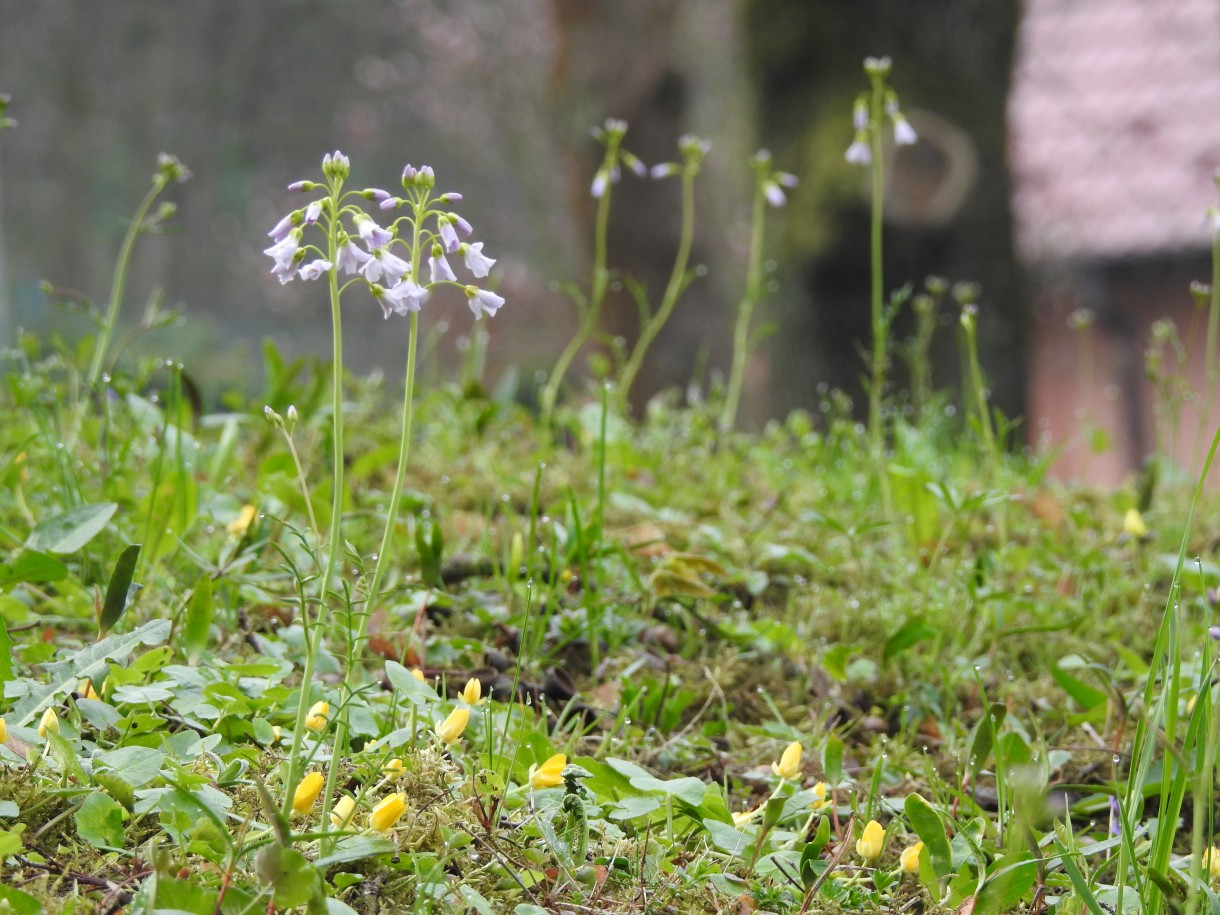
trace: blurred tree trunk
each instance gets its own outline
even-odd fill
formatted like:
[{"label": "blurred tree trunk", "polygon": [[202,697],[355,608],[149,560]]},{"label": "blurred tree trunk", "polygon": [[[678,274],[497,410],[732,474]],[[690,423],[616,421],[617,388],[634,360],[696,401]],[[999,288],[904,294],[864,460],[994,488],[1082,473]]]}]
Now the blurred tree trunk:
[{"label": "blurred tree trunk", "polygon": [[[887,224],[884,236],[887,292],[912,281],[918,287],[927,274],[980,284],[980,350],[995,404],[1011,417],[1024,412],[1031,318],[1014,249],[1006,155],[1006,103],[1019,13],[1017,0],[943,0],[935,4],[895,3],[884,0],[743,0],[749,60],[756,78],[762,145],[770,145],[779,164],[801,176],[802,183],[785,215],[786,267],[804,289],[784,314],[772,365],[776,406],[783,409],[816,405],[821,382],[845,389],[860,401],[865,365],[859,350],[869,345],[869,234],[865,171],[844,161],[843,153],[852,138],[851,111],[854,98],[869,85],[861,67],[865,56],[892,56],[891,81],[922,142],[903,149],[898,171],[887,195]],[[958,361],[948,347],[956,333],[955,306],[948,305],[936,379],[941,384],[956,382]],[[956,206],[948,206],[940,192],[947,181],[963,193]],[[901,321],[895,336],[905,336]]]}]

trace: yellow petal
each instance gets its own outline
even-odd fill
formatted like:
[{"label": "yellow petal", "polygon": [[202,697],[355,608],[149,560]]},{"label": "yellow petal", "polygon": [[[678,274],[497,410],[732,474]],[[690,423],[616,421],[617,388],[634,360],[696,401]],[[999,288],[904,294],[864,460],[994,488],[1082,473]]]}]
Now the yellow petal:
[{"label": "yellow petal", "polygon": [[481,681],[476,678],[469,678],[461,693],[461,699],[469,705],[472,706],[478,705],[481,699]]},{"label": "yellow petal", "polygon": [[293,810],[298,813],[305,813],[309,811],[317,800],[324,785],[324,776],[318,772],[313,772],[306,775],[297,787],[293,799]]},{"label": "yellow petal", "polygon": [[404,793],[400,792],[388,796],[376,805],[370,814],[369,821],[371,828],[379,832],[384,832],[390,829],[402,816],[406,809],[406,797]]},{"label": "yellow petal", "polygon": [[774,774],[788,781],[799,781],[801,774],[801,760],[803,749],[800,743],[794,741],[785,749],[778,763],[772,763],[772,769]]},{"label": "yellow petal", "polygon": [[319,733],[326,728],[330,709],[328,701],[318,701],[310,708],[305,721],[305,727],[315,733]]},{"label": "yellow petal", "polygon": [[866,861],[872,861],[880,856],[885,838],[885,829],[875,820],[871,820],[866,826],[861,837],[856,844],[857,854]]},{"label": "yellow petal", "polygon": [[51,734],[60,734],[60,721],[53,708],[48,707],[44,712],[41,718],[38,730],[39,737],[45,739]]},{"label": "yellow petal", "polygon": [[1137,508],[1129,508],[1125,514],[1123,525],[1125,533],[1134,538],[1141,539],[1147,536],[1149,532],[1140,512]]},{"label": "yellow petal", "polygon": [[439,738],[446,744],[456,743],[461,737],[469,721],[469,708],[463,706],[453,710],[445,720],[436,726],[435,731]]},{"label": "yellow petal", "polygon": [[917,874],[919,870],[919,865],[920,853],[925,844],[921,841],[904,849],[901,854],[900,859],[900,865],[902,870],[906,873],[913,874]]},{"label": "yellow petal", "polygon": [[532,788],[539,789],[557,787],[563,783],[563,771],[567,764],[567,758],[565,754],[559,753],[551,756],[539,766],[531,765],[529,772],[529,783]]},{"label": "yellow petal", "polygon": [[4,718],[0,716],[0,745],[7,741],[7,726]]},{"label": "yellow petal", "polygon": [[334,806],[330,815],[331,822],[336,829],[344,829],[350,821],[356,806],[356,802],[354,798],[349,795],[344,795]]},{"label": "yellow petal", "polygon": [[228,532],[235,537],[239,538],[244,535],[257,515],[257,509],[252,505],[246,504],[241,510],[237,518],[227,525]]}]

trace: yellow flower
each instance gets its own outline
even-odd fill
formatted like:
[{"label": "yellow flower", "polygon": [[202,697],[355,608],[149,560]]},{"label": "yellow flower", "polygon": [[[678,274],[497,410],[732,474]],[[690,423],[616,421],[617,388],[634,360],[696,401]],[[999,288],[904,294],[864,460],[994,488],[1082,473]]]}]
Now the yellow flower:
[{"label": "yellow flower", "polygon": [[1145,523],[1139,510],[1133,507],[1127,510],[1123,523],[1124,532],[1131,537],[1137,539],[1142,539],[1148,536],[1149,531]]},{"label": "yellow flower", "polygon": [[476,678],[470,678],[466,683],[461,693],[460,698],[470,706],[475,706],[479,704],[481,700],[481,681]]},{"label": "yellow flower", "polygon": [[228,532],[234,537],[239,538],[244,535],[257,516],[257,510],[254,505],[246,504],[241,510],[237,518],[230,522],[227,526]]},{"label": "yellow flower", "polygon": [[903,850],[900,856],[900,864],[901,868],[905,873],[916,874],[919,872],[919,865],[920,853],[924,846],[923,842],[919,841]]},{"label": "yellow flower", "polygon": [[435,731],[439,738],[446,744],[454,744],[460,739],[468,723],[470,714],[469,708],[463,706],[453,710],[445,720],[436,726]]},{"label": "yellow flower", "polygon": [[271,742],[273,745],[279,742],[281,738],[282,734],[282,729],[280,725],[276,725],[272,727],[273,734],[273,738]]},{"label": "yellow flower", "polygon": [[60,721],[53,708],[48,707],[44,712],[41,718],[38,728],[38,733],[40,738],[46,739],[49,734],[60,734]]},{"label": "yellow flower", "polygon": [[1201,861],[1203,870],[1207,872],[1210,878],[1214,881],[1220,878],[1220,848],[1212,847],[1203,851]]},{"label": "yellow flower", "polygon": [[426,682],[425,676],[422,670],[418,668],[413,668],[410,672],[412,676],[421,682]]},{"label": "yellow flower", "polygon": [[819,812],[831,806],[831,801],[827,799],[827,794],[828,790],[825,782],[818,782],[813,786],[812,791],[814,797],[809,806],[815,812]]},{"label": "yellow flower", "polygon": [[330,710],[329,703],[325,701],[318,701],[310,708],[305,721],[305,727],[309,730],[319,734],[327,725],[327,718]]},{"label": "yellow flower", "polygon": [[394,758],[388,762],[384,768],[386,775],[390,777],[398,777],[403,773],[404,767],[401,758]]},{"label": "yellow flower", "polygon": [[293,810],[298,813],[306,813],[311,809],[319,796],[324,785],[324,776],[318,772],[313,772],[306,775],[297,787],[293,799]]},{"label": "yellow flower", "polygon": [[762,806],[751,809],[740,811],[736,811],[731,814],[734,825],[739,826],[747,825],[757,816]]},{"label": "yellow flower", "polygon": [[561,753],[553,755],[540,765],[531,765],[528,777],[531,788],[538,789],[557,787],[563,783],[562,773],[567,764],[567,756]]},{"label": "yellow flower", "polygon": [[856,843],[857,854],[866,861],[872,861],[880,856],[885,837],[885,829],[875,820],[871,820],[866,826],[861,837]]},{"label": "yellow flower", "polygon": [[386,832],[402,817],[407,807],[405,793],[399,792],[388,796],[378,803],[371,812],[369,818],[370,827],[379,832]]},{"label": "yellow flower", "polygon": [[778,763],[772,763],[771,767],[774,774],[788,781],[799,781],[801,774],[801,761],[803,750],[801,743],[794,741],[787,746]]},{"label": "yellow flower", "polygon": [[0,744],[7,742],[7,726],[4,718],[0,716]]},{"label": "yellow flower", "polygon": [[94,700],[98,700],[99,696],[97,692],[94,688],[90,679],[87,678],[82,680],[78,688],[78,692],[82,695],[83,698]]},{"label": "yellow flower", "polygon": [[351,795],[344,795],[335,804],[330,815],[331,822],[336,829],[344,829],[350,821],[356,806],[356,801]]}]

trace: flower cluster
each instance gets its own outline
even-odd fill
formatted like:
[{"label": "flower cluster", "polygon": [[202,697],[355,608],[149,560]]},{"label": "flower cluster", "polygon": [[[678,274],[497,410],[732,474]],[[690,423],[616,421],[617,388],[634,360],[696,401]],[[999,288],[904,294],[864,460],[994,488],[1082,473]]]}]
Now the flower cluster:
[{"label": "flower cluster", "polygon": [[887,57],[865,59],[864,68],[873,85],[872,90],[861,93],[857,98],[853,107],[854,139],[844,155],[849,163],[864,166],[872,162],[872,131],[881,129],[881,111],[876,112],[876,119],[871,108],[871,99],[879,101],[885,117],[893,126],[895,143],[899,145],[910,145],[917,142],[918,136],[901,111],[896,93],[885,82],[891,68],[891,60]]},{"label": "flower cluster", "polygon": [[[343,283],[362,282],[386,315],[418,312],[434,288],[447,284],[462,289],[476,318],[494,314],[504,303],[504,298],[475,284],[460,283],[447,257],[459,256],[473,279],[485,279],[496,261],[483,253],[483,243],[468,241],[473,232],[470,223],[447,206],[462,199],[459,193],[448,192],[433,196],[435,176],[431,167],[406,165],[401,180],[404,196],[396,196],[376,187],[344,192],[343,186],[350,173],[350,161],[337,150],[323,158],[324,182],[296,181],[288,189],[304,193],[322,191],[324,195],[284,216],[268,233],[274,243],[264,251],[275,262],[270,272],[284,284],[294,279],[315,280],[327,275],[337,283],[340,276],[351,277]],[[406,210],[387,226],[380,225],[357,201],[375,202],[381,211]],[[306,242],[305,232],[314,226],[325,236],[325,248]],[[425,260],[429,269],[427,279],[421,273]]]}]

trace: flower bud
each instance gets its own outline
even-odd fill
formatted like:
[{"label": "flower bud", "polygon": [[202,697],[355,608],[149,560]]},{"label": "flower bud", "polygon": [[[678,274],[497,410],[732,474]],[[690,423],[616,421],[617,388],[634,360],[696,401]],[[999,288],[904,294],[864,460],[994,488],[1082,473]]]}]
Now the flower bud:
[{"label": "flower bud", "polygon": [[799,781],[801,774],[801,762],[803,747],[799,742],[794,741],[787,746],[778,763],[772,763],[772,770],[774,774],[788,781]]},{"label": "flower bud", "polygon": [[61,727],[60,721],[54,709],[49,707],[44,712],[41,718],[38,728],[38,734],[40,738],[47,739],[50,734],[59,734]]},{"label": "flower bud", "polygon": [[454,709],[445,720],[436,726],[435,731],[440,740],[446,744],[451,745],[457,742],[461,737],[468,724],[470,712],[465,706]]},{"label": "flower bud", "polygon": [[328,722],[327,719],[330,710],[329,703],[325,701],[318,701],[310,708],[305,721],[305,726],[308,730],[319,733],[326,728]]},{"label": "flower bud", "polygon": [[335,829],[344,829],[350,821],[356,806],[356,801],[351,795],[343,795],[335,804],[330,815],[330,820]]},{"label": "flower bud", "polygon": [[376,805],[370,814],[369,823],[371,828],[379,832],[386,832],[404,815],[407,806],[405,793],[398,792],[388,796]]},{"label": "flower bud", "polygon": [[567,756],[561,753],[553,755],[540,765],[531,765],[528,778],[530,787],[536,789],[540,789],[557,787],[563,783],[562,773],[567,764]]},{"label": "flower bud", "polygon": [[903,850],[900,857],[900,865],[903,872],[910,874],[917,874],[919,871],[919,865],[920,853],[924,846],[923,842],[919,841]]},{"label": "flower bud", "polygon": [[871,862],[879,857],[883,847],[885,836],[885,829],[875,820],[870,820],[866,826],[861,837],[856,843],[856,853],[867,862]]},{"label": "flower bud", "polygon": [[295,790],[292,805],[294,812],[303,814],[309,811],[317,800],[325,783],[325,777],[319,772],[311,772],[304,777]]}]

